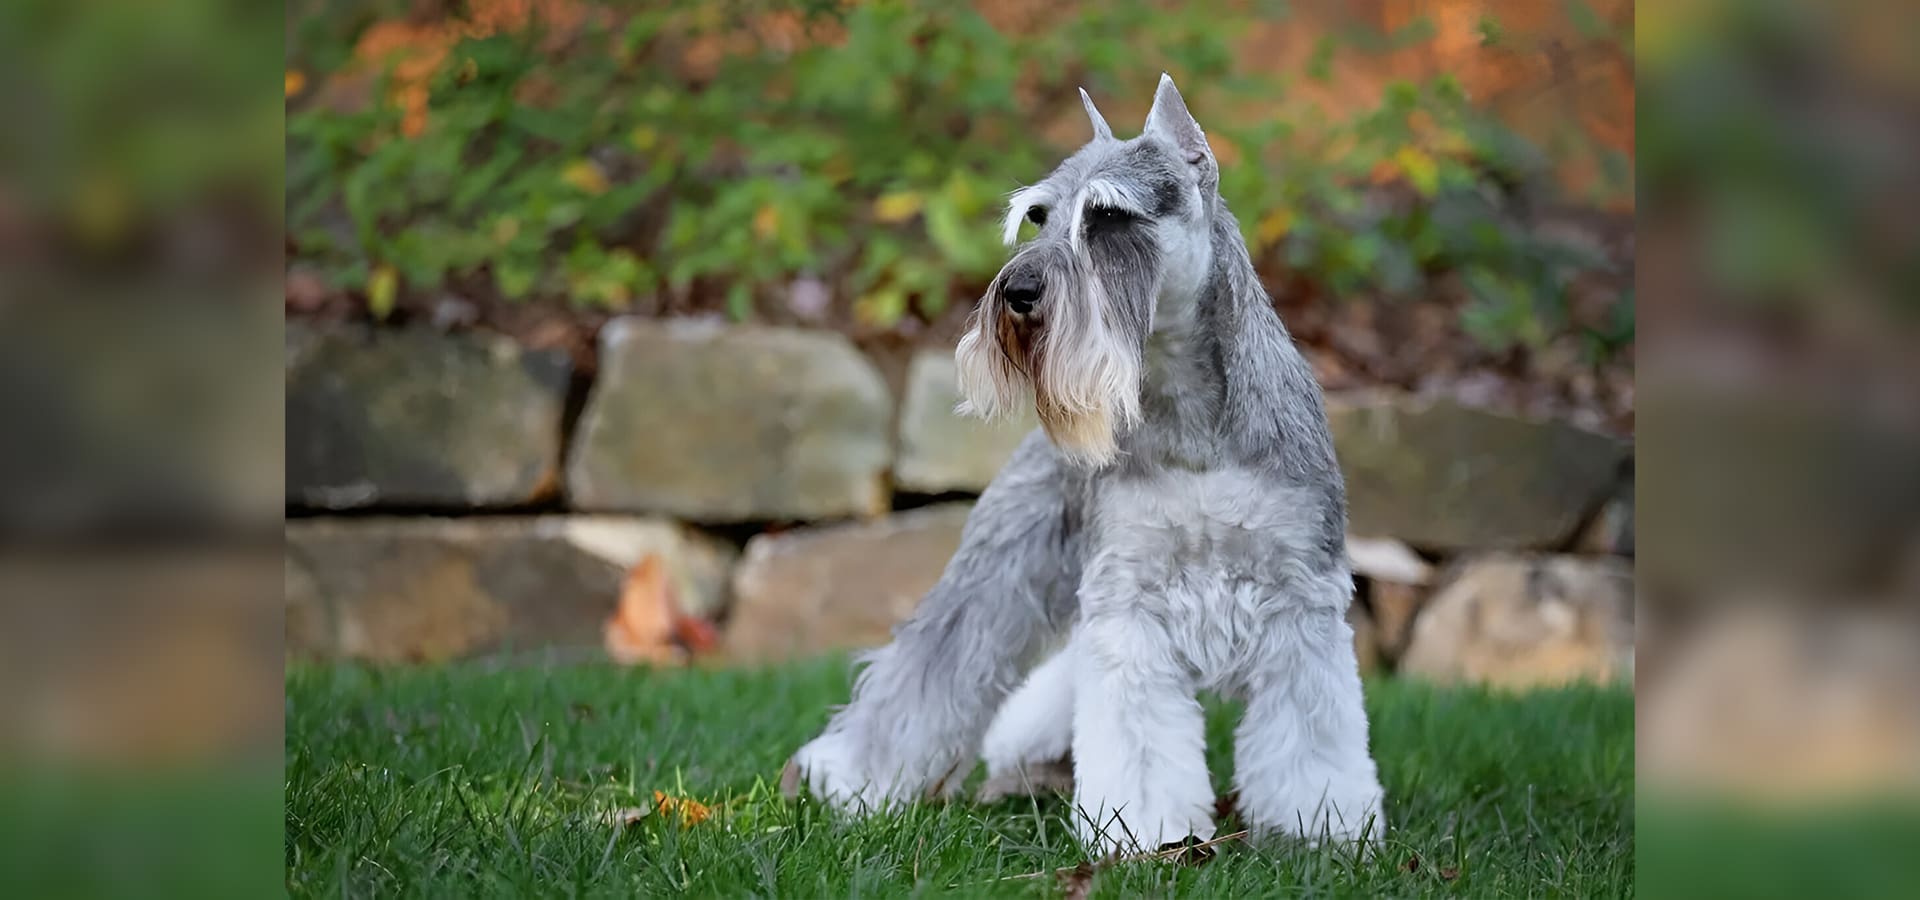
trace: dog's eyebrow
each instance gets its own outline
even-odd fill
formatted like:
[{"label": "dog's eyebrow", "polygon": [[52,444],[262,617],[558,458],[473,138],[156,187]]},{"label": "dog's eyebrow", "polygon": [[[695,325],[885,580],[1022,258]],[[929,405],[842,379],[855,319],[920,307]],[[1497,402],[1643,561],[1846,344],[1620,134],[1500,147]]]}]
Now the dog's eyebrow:
[{"label": "dog's eyebrow", "polygon": [[1016,241],[1021,223],[1030,207],[1048,202],[1049,194],[1036,184],[1016,191],[1009,196],[1008,209],[1003,225],[1003,245],[1012,246]]},{"label": "dog's eyebrow", "polygon": [[1151,206],[1147,197],[1135,186],[1098,178],[1090,181],[1083,187],[1081,195],[1084,199],[1085,205],[1115,208],[1144,217],[1150,214]]},{"label": "dog's eyebrow", "polygon": [[1085,252],[1085,239],[1083,229],[1086,210],[1095,207],[1103,207],[1119,209],[1140,217],[1148,217],[1150,207],[1133,187],[1105,179],[1096,178],[1089,181],[1082,187],[1078,196],[1079,201],[1073,209],[1069,235],[1069,240],[1076,251]]}]

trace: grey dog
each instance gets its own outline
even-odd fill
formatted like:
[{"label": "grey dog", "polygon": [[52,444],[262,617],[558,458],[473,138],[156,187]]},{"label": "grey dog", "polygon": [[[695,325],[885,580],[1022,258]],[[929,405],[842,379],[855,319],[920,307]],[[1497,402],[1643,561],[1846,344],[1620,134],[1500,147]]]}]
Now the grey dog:
[{"label": "grey dog", "polygon": [[[792,760],[787,781],[856,814],[955,791],[979,753],[996,779],[1071,756],[1076,829],[1090,848],[1110,853],[1214,835],[1199,690],[1245,698],[1234,750],[1240,813],[1256,831],[1320,839],[1379,839],[1383,810],[1347,613],[1353,586],[1344,550],[1345,498],[1318,385],[1258,280],[1236,222],[1218,195],[1218,164],[1171,79],[1163,76],[1141,136],[1119,141],[1083,90],[1095,137],[1042,181],[1012,194],[1004,235],[1017,249],[981,299],[957,352],[964,412],[994,418],[1031,401],[1041,422],[981,496],[946,572],[888,644],[866,656],[850,702]],[[1032,239],[1018,241],[1025,220],[1039,226]]]}]

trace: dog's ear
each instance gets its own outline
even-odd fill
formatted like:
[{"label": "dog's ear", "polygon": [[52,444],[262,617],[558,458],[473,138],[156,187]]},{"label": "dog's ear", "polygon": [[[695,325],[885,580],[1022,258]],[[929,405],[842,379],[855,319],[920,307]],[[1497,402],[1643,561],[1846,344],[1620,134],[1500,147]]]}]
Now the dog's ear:
[{"label": "dog's ear", "polygon": [[1190,165],[1201,166],[1212,159],[1212,155],[1203,132],[1188,110],[1170,75],[1163,73],[1157,89],[1153,105],[1147,118],[1143,133],[1163,137],[1175,145]]},{"label": "dog's ear", "polygon": [[1114,136],[1110,127],[1095,105],[1087,91],[1082,87],[1079,92],[1086,111],[1090,119],[1094,133],[1093,140],[1098,141],[1112,140]]}]

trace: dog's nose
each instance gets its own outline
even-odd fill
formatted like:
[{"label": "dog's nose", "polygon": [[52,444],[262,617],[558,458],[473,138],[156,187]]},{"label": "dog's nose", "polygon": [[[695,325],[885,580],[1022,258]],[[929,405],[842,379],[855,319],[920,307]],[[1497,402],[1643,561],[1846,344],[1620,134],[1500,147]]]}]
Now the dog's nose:
[{"label": "dog's nose", "polygon": [[1043,284],[1038,274],[1028,270],[1012,273],[1003,284],[1002,289],[1003,296],[1011,312],[1017,315],[1028,315],[1038,303],[1043,289]]}]

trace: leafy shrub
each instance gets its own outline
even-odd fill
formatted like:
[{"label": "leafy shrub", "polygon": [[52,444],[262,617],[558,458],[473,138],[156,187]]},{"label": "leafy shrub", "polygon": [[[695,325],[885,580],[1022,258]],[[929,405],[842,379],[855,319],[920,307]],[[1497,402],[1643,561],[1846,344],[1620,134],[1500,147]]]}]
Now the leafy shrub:
[{"label": "leafy shrub", "polygon": [[[1339,122],[1207,113],[1215,107],[1241,109],[1287,90],[1289,80],[1237,71],[1232,41],[1260,11],[1235,12],[1124,0],[1006,34],[969,6],[926,0],[842,4],[730,1],[621,13],[548,1],[515,18],[476,1],[465,18],[404,30],[384,43],[365,31],[353,51],[315,49],[307,57],[343,73],[391,43],[367,103],[299,102],[288,118],[288,220],[297,253],[385,314],[399,290],[482,283],[508,297],[564,296],[576,304],[620,308],[652,294],[719,299],[740,319],[802,275],[822,279],[851,299],[858,319],[885,328],[911,312],[936,317],[954,296],[975,296],[1004,258],[996,225],[1003,195],[1059,158],[1043,116],[1077,113],[1080,85],[1112,103],[1146,93],[1161,69],[1174,71],[1223,152],[1221,186],[1257,255],[1339,293],[1416,294],[1435,272],[1460,272],[1479,299],[1468,324],[1492,344],[1540,338],[1572,276],[1597,261],[1559,258],[1503,221],[1494,186],[1535,164],[1514,136],[1478,117],[1450,79],[1391,85],[1376,107]],[[338,41],[349,30],[334,22],[299,31]],[[1404,202],[1380,203],[1383,182],[1411,189]],[[1329,42],[1304,75],[1324,78]]]}]

